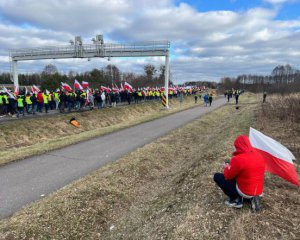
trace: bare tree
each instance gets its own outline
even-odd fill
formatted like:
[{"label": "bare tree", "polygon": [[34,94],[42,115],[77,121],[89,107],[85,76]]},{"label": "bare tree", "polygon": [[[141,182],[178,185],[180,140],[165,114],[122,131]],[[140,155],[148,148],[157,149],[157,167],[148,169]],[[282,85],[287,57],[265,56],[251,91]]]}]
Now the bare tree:
[{"label": "bare tree", "polygon": [[154,76],[157,70],[156,70],[154,65],[148,64],[145,66],[144,65],[144,70],[146,74],[147,78],[149,81],[153,80],[153,76]]}]

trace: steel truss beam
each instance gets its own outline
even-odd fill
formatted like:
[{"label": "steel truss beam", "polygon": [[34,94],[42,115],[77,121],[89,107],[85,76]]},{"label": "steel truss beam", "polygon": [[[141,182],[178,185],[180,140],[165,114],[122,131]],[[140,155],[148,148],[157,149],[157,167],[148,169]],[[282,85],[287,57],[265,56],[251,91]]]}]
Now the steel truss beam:
[{"label": "steel truss beam", "polygon": [[124,43],[103,43],[103,39],[101,35],[96,36],[100,36],[100,40],[94,41],[94,44],[82,44],[81,37],[75,37],[75,43],[71,45],[52,47],[27,48],[25,49],[13,49],[9,51],[10,59],[11,73],[15,87],[19,85],[18,81],[17,64],[18,61],[34,60],[53,59],[83,58],[95,58],[128,57],[140,57],[163,56],[165,57],[165,92],[167,99],[167,107],[168,105],[168,97],[169,73],[169,55],[170,41],[150,41],[146,42]]}]

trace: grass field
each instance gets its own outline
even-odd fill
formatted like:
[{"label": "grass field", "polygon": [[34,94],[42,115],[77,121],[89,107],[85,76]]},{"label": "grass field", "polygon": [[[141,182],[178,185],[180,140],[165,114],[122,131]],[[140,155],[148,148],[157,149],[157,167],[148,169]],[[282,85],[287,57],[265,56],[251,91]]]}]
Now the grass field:
[{"label": "grass field", "polygon": [[[128,105],[119,106],[116,108],[109,108],[98,110],[65,114],[52,115],[48,117],[24,119],[16,121],[7,122],[0,125],[0,137],[1,141],[0,148],[1,153],[0,158],[0,165],[13,161],[25,158],[30,156],[44,153],[51,150],[59,148],[95,137],[120,129],[144,122],[152,120],[159,117],[189,108],[195,105],[193,96],[185,97],[184,103],[179,103],[179,99],[170,99],[170,104],[171,108],[167,111],[162,111],[163,107],[159,101]],[[81,128],[76,128],[69,124],[69,119],[74,116],[80,122]]]},{"label": "grass field", "polygon": [[11,217],[0,222],[0,239],[150,239],[288,239],[299,239],[300,233],[300,209],[299,190],[275,176],[266,175],[265,190],[262,213],[253,214],[247,205],[241,210],[226,208],[223,203],[225,197],[215,185],[212,179],[213,172],[221,171],[224,159],[230,158],[233,149],[233,142],[238,134],[247,134],[250,126],[261,130],[274,137],[290,148],[299,149],[299,134],[291,141],[286,131],[298,130],[299,124],[290,124],[289,121],[298,121],[291,117],[282,124],[282,120],[272,110],[272,100],[263,107],[256,95],[246,94],[240,97],[240,107],[237,111],[233,104],[228,104],[181,128],[127,155],[115,163],[106,166],[42,199],[28,206]]}]

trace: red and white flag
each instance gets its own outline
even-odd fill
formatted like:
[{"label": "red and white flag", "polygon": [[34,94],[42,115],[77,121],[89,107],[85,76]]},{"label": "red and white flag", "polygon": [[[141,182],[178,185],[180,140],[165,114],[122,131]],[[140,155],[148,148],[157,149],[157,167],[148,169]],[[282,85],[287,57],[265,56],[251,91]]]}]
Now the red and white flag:
[{"label": "red and white flag", "polygon": [[6,87],[3,87],[4,92],[7,93],[9,97],[14,99],[15,98],[11,92],[9,91],[8,90]]},{"label": "red and white flag", "polygon": [[40,92],[40,89],[35,85],[34,84],[31,88],[33,94],[38,94],[36,93]]},{"label": "red and white flag", "polygon": [[14,86],[14,93],[17,97],[19,94],[19,86]]},{"label": "red and white flag", "polygon": [[111,89],[107,87],[101,86],[101,91],[106,91],[108,94],[111,90]]},{"label": "red and white flag", "polygon": [[72,91],[72,88],[66,83],[61,82],[62,88],[63,88],[67,91]]},{"label": "red and white flag", "polygon": [[119,92],[119,90],[117,86],[116,87],[116,83],[115,86],[113,83],[112,86],[112,91],[116,93],[117,92]]},{"label": "red and white flag", "polygon": [[75,89],[83,90],[84,89],[82,85],[75,79],[74,86]]},{"label": "red and white flag", "polygon": [[82,84],[83,88],[89,88],[89,83],[85,81],[82,81]]},{"label": "red and white flag", "polygon": [[133,88],[129,83],[125,82],[124,85],[124,87],[123,88],[128,90],[131,91],[133,90]]},{"label": "red and white flag", "polygon": [[28,95],[28,90],[26,86],[25,87],[25,96]]},{"label": "red and white flag", "polygon": [[281,144],[273,139],[254,129],[250,128],[249,138],[252,146],[257,149],[266,161],[266,171],[275,174],[284,179],[298,186],[300,186],[297,173],[293,163],[295,159],[294,155],[285,147]]}]

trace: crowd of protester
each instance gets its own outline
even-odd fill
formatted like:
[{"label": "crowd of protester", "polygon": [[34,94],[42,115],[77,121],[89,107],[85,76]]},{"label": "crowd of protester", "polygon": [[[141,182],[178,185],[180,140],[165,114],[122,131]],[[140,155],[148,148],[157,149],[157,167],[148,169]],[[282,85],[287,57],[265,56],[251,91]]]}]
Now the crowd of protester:
[{"label": "crowd of protester", "polygon": [[[164,88],[119,89],[111,89],[107,88],[95,89],[90,88],[78,90],[67,90],[63,88],[52,91],[44,90],[46,91],[35,90],[31,92],[27,91],[26,87],[19,93],[14,93],[7,90],[7,89],[0,92],[0,115],[16,116],[17,117],[33,114],[42,113],[42,112],[47,113],[51,110],[55,110],[61,113],[75,111],[79,111],[85,109],[92,109],[96,108],[99,109],[107,107],[115,107],[120,104],[128,104],[149,101],[160,101],[162,94],[164,94]],[[200,99],[203,88],[193,87],[185,88],[181,87],[181,88],[170,87],[168,96],[170,99],[185,95],[190,95],[199,93]]]}]

